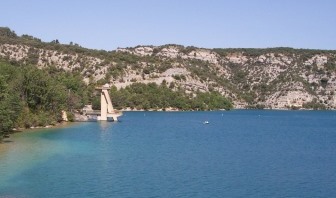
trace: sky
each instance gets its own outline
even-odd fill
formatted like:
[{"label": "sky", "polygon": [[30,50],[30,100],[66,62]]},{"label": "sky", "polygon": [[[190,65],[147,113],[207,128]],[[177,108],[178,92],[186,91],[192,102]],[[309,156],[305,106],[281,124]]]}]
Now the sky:
[{"label": "sky", "polygon": [[151,45],[178,44],[186,46],[193,46],[207,48],[252,48],[285,47],[316,49],[336,49],[336,0],[330,0],[117,0],[1,0],[0,26],[10,28],[19,35],[26,34],[39,38],[46,42],[58,39],[62,44],[77,43],[84,47],[93,49],[114,50],[120,47],[134,47],[138,45]]}]

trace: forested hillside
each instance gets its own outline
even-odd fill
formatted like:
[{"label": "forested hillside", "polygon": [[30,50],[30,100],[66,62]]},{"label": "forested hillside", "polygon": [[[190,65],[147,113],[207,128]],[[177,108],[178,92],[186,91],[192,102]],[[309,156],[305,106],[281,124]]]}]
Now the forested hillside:
[{"label": "forested hillside", "polygon": [[[130,67],[137,67],[141,58],[131,54],[122,52],[109,52],[85,49],[76,44],[63,45],[56,39],[50,42],[43,42],[39,39],[28,35],[17,36],[14,31],[7,28],[0,28],[0,133],[7,133],[14,128],[27,128],[41,126],[53,125],[62,120],[61,111],[66,111],[71,121],[73,117],[72,112],[77,112],[86,104],[93,104],[94,108],[99,110],[99,94],[95,92],[95,87],[108,83],[112,86],[111,93],[114,105],[116,109],[171,110],[204,110],[229,109],[233,107],[231,101],[222,96],[218,91],[189,93],[178,83],[163,81],[159,83],[136,83],[117,88],[112,81],[123,82],[123,77]],[[142,73],[143,79],[153,74],[152,68],[145,69]],[[177,79],[184,77],[177,75],[173,77]],[[154,58],[153,61],[160,62],[159,58]]]},{"label": "forested hillside", "polygon": [[120,109],[195,110],[242,108],[299,109],[336,109],[336,51],[330,50],[313,50],[286,48],[252,49],[208,49],[192,47],[186,47],[172,44],[161,46],[139,46],[131,48],[120,48],[114,51],[94,50],[84,48],[73,42],[64,45],[56,38],[49,42],[44,42],[34,36],[26,35],[19,36],[13,31],[8,28],[0,28],[0,48],[1,68],[0,72],[1,98],[0,112],[2,130],[18,126],[33,126],[56,122],[60,119],[59,110],[70,111],[91,103],[98,108],[96,96],[94,90],[95,86],[102,85],[108,83],[113,87],[111,91],[112,99],[116,108]]},{"label": "forested hillside", "polygon": [[207,49],[192,47],[186,47],[178,45],[150,46],[139,46],[132,48],[121,48],[114,51],[94,50],[82,48],[77,43],[61,44],[58,39],[48,42],[43,42],[39,39],[28,35],[17,36],[14,32],[7,28],[0,28],[0,56],[10,62],[18,62],[35,66],[41,69],[52,67],[69,72],[77,72],[83,77],[86,84],[94,83],[115,85],[118,90],[134,83],[154,83],[160,86],[164,81],[171,90],[184,92],[196,97],[197,93],[212,92],[217,92],[232,101],[235,108],[309,109],[335,109],[336,105],[335,89],[336,79],[336,52],[332,50],[313,50],[286,48],[248,49]]}]

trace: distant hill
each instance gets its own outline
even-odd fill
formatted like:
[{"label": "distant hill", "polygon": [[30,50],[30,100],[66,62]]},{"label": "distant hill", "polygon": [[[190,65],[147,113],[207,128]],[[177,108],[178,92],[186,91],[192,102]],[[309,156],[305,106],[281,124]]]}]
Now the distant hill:
[{"label": "distant hill", "polygon": [[235,108],[306,109],[336,109],[336,50],[316,50],[284,48],[253,49],[249,48],[233,49],[208,49],[193,47],[188,47],[172,44],[161,46],[139,46],[128,48],[120,48],[114,51],[94,50],[83,48],[73,42],[68,45],[62,44],[56,39],[48,43],[29,35],[18,36],[8,28],[0,28],[0,56],[8,62],[34,65],[40,69],[54,67],[65,71],[80,73],[86,83],[109,84],[114,85],[119,89],[135,83],[155,83],[159,85],[163,83],[173,91],[182,90],[186,93],[194,96],[202,92],[218,92],[232,101]]}]

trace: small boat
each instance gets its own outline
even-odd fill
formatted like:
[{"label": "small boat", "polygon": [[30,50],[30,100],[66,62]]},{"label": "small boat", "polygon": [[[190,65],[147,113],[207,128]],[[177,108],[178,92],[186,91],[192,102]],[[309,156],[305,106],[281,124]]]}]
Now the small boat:
[{"label": "small boat", "polygon": [[209,121],[204,121],[203,124],[209,124]]},{"label": "small boat", "polygon": [[3,138],[10,138],[10,135],[9,134],[5,134],[4,133]]}]

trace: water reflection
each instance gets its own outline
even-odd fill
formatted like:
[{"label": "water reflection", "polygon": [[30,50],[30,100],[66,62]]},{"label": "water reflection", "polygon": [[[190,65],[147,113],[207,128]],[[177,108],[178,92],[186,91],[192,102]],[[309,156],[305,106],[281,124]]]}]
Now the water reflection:
[{"label": "water reflection", "polygon": [[99,128],[99,135],[101,142],[109,142],[111,139],[112,134],[114,125],[117,123],[113,122],[105,121],[100,121],[98,122]]},{"label": "water reflection", "polygon": [[110,122],[106,121],[99,121],[100,130],[101,132],[105,132],[108,131],[108,130],[110,126]]}]

